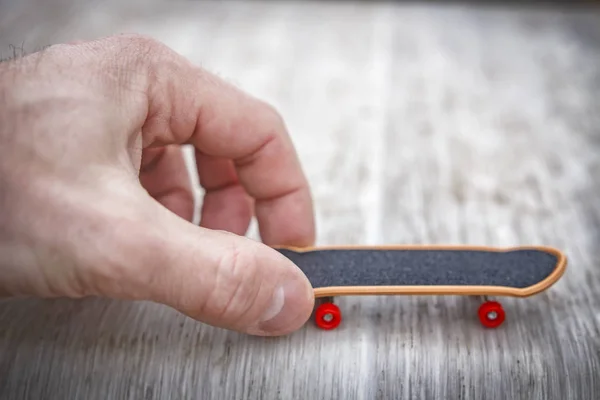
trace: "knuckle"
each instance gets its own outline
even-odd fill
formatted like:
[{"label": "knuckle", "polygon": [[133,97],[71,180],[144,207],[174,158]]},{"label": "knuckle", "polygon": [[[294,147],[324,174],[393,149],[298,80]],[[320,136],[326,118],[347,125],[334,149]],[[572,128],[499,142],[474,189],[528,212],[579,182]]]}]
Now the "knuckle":
[{"label": "knuckle", "polygon": [[98,50],[93,52],[105,61],[98,61],[104,65],[108,62],[110,64],[116,65],[128,70],[139,70],[147,74],[149,67],[154,64],[160,64],[161,60],[166,60],[172,57],[173,51],[165,44],[150,36],[135,33],[110,36],[100,41],[94,47]]},{"label": "knuckle", "polygon": [[211,314],[216,318],[222,321],[241,322],[242,318],[247,311],[254,306],[260,287],[260,280],[258,275],[256,257],[254,252],[251,247],[242,245],[232,242],[224,252],[219,262],[217,272],[216,283],[209,299],[211,310]]},{"label": "knuckle", "polygon": [[126,34],[113,36],[109,39],[116,41],[120,45],[124,47],[128,47],[130,49],[134,48],[141,51],[151,51],[163,48],[165,47],[161,42],[154,38],[150,36],[142,34],[136,33]]},{"label": "knuckle", "polygon": [[279,110],[273,105],[269,103],[264,102],[262,103],[265,108],[269,117],[272,122],[272,126],[279,130],[285,130],[285,121],[283,116]]},{"label": "knuckle", "polygon": [[107,40],[109,41],[108,49],[112,49],[114,61],[122,64],[129,65],[134,68],[148,66],[166,51],[166,46],[154,38],[140,34],[130,34],[126,35],[120,35],[111,37]]}]

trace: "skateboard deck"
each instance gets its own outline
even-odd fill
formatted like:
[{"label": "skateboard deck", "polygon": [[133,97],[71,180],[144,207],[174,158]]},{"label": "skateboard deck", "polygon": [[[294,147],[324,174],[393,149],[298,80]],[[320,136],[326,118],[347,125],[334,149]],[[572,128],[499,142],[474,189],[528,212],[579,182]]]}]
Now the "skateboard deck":
[{"label": "skateboard deck", "polygon": [[559,250],[549,247],[532,247],[500,248],[465,246],[339,246],[314,248],[278,248],[277,250],[297,265],[305,274],[313,286],[318,305],[315,314],[315,321],[321,329],[335,329],[341,321],[341,311],[333,302],[334,296],[353,295],[456,295],[481,296],[486,299],[480,307],[478,313],[480,321],[485,327],[494,328],[499,326],[505,321],[505,313],[500,302],[487,300],[487,296],[529,297],[547,289],[563,276],[568,260]]}]

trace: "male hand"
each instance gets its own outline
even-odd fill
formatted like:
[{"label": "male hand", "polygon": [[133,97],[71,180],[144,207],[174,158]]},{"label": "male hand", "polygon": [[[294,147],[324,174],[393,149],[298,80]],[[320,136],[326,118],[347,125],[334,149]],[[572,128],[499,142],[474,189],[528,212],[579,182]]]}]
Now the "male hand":
[{"label": "male hand", "polygon": [[[308,185],[282,119],[273,108],[231,86],[152,39],[128,34],[89,42],[53,46],[43,51],[0,64],[0,292],[5,296],[71,297],[100,296],[130,300],[148,300],[168,305],[193,318],[215,326],[257,335],[280,335],[294,331],[307,321],[313,309],[313,291],[302,271],[268,245],[310,246],[314,240],[313,210]],[[194,145],[200,181],[206,192],[199,226],[193,224],[194,204],[190,180],[184,162],[181,144]],[[257,218],[264,244],[243,237],[253,214]]]}]

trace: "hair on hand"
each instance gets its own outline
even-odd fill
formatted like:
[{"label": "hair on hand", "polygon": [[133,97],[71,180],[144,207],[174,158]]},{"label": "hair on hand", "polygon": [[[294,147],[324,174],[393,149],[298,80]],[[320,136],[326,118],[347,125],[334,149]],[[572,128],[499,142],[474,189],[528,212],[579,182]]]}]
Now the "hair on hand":
[{"label": "hair on hand", "polygon": [[[24,47],[23,41],[20,46],[12,45],[14,44],[9,44],[9,52],[7,56],[5,53],[0,52],[0,63],[12,61],[17,60],[26,56],[31,53],[26,51]],[[50,45],[46,45],[40,47],[32,53],[42,51],[50,47]]]}]

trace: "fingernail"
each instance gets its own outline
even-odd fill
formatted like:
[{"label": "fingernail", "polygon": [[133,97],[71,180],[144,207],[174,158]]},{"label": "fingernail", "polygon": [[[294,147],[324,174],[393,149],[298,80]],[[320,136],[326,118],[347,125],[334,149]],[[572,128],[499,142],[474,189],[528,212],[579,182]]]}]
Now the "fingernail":
[{"label": "fingernail", "polygon": [[312,290],[309,285],[301,279],[295,279],[276,289],[273,295],[271,305],[266,309],[255,330],[249,333],[264,335],[275,335],[284,333],[297,328],[305,320],[299,320],[307,315],[308,306],[312,307],[314,296]]}]

